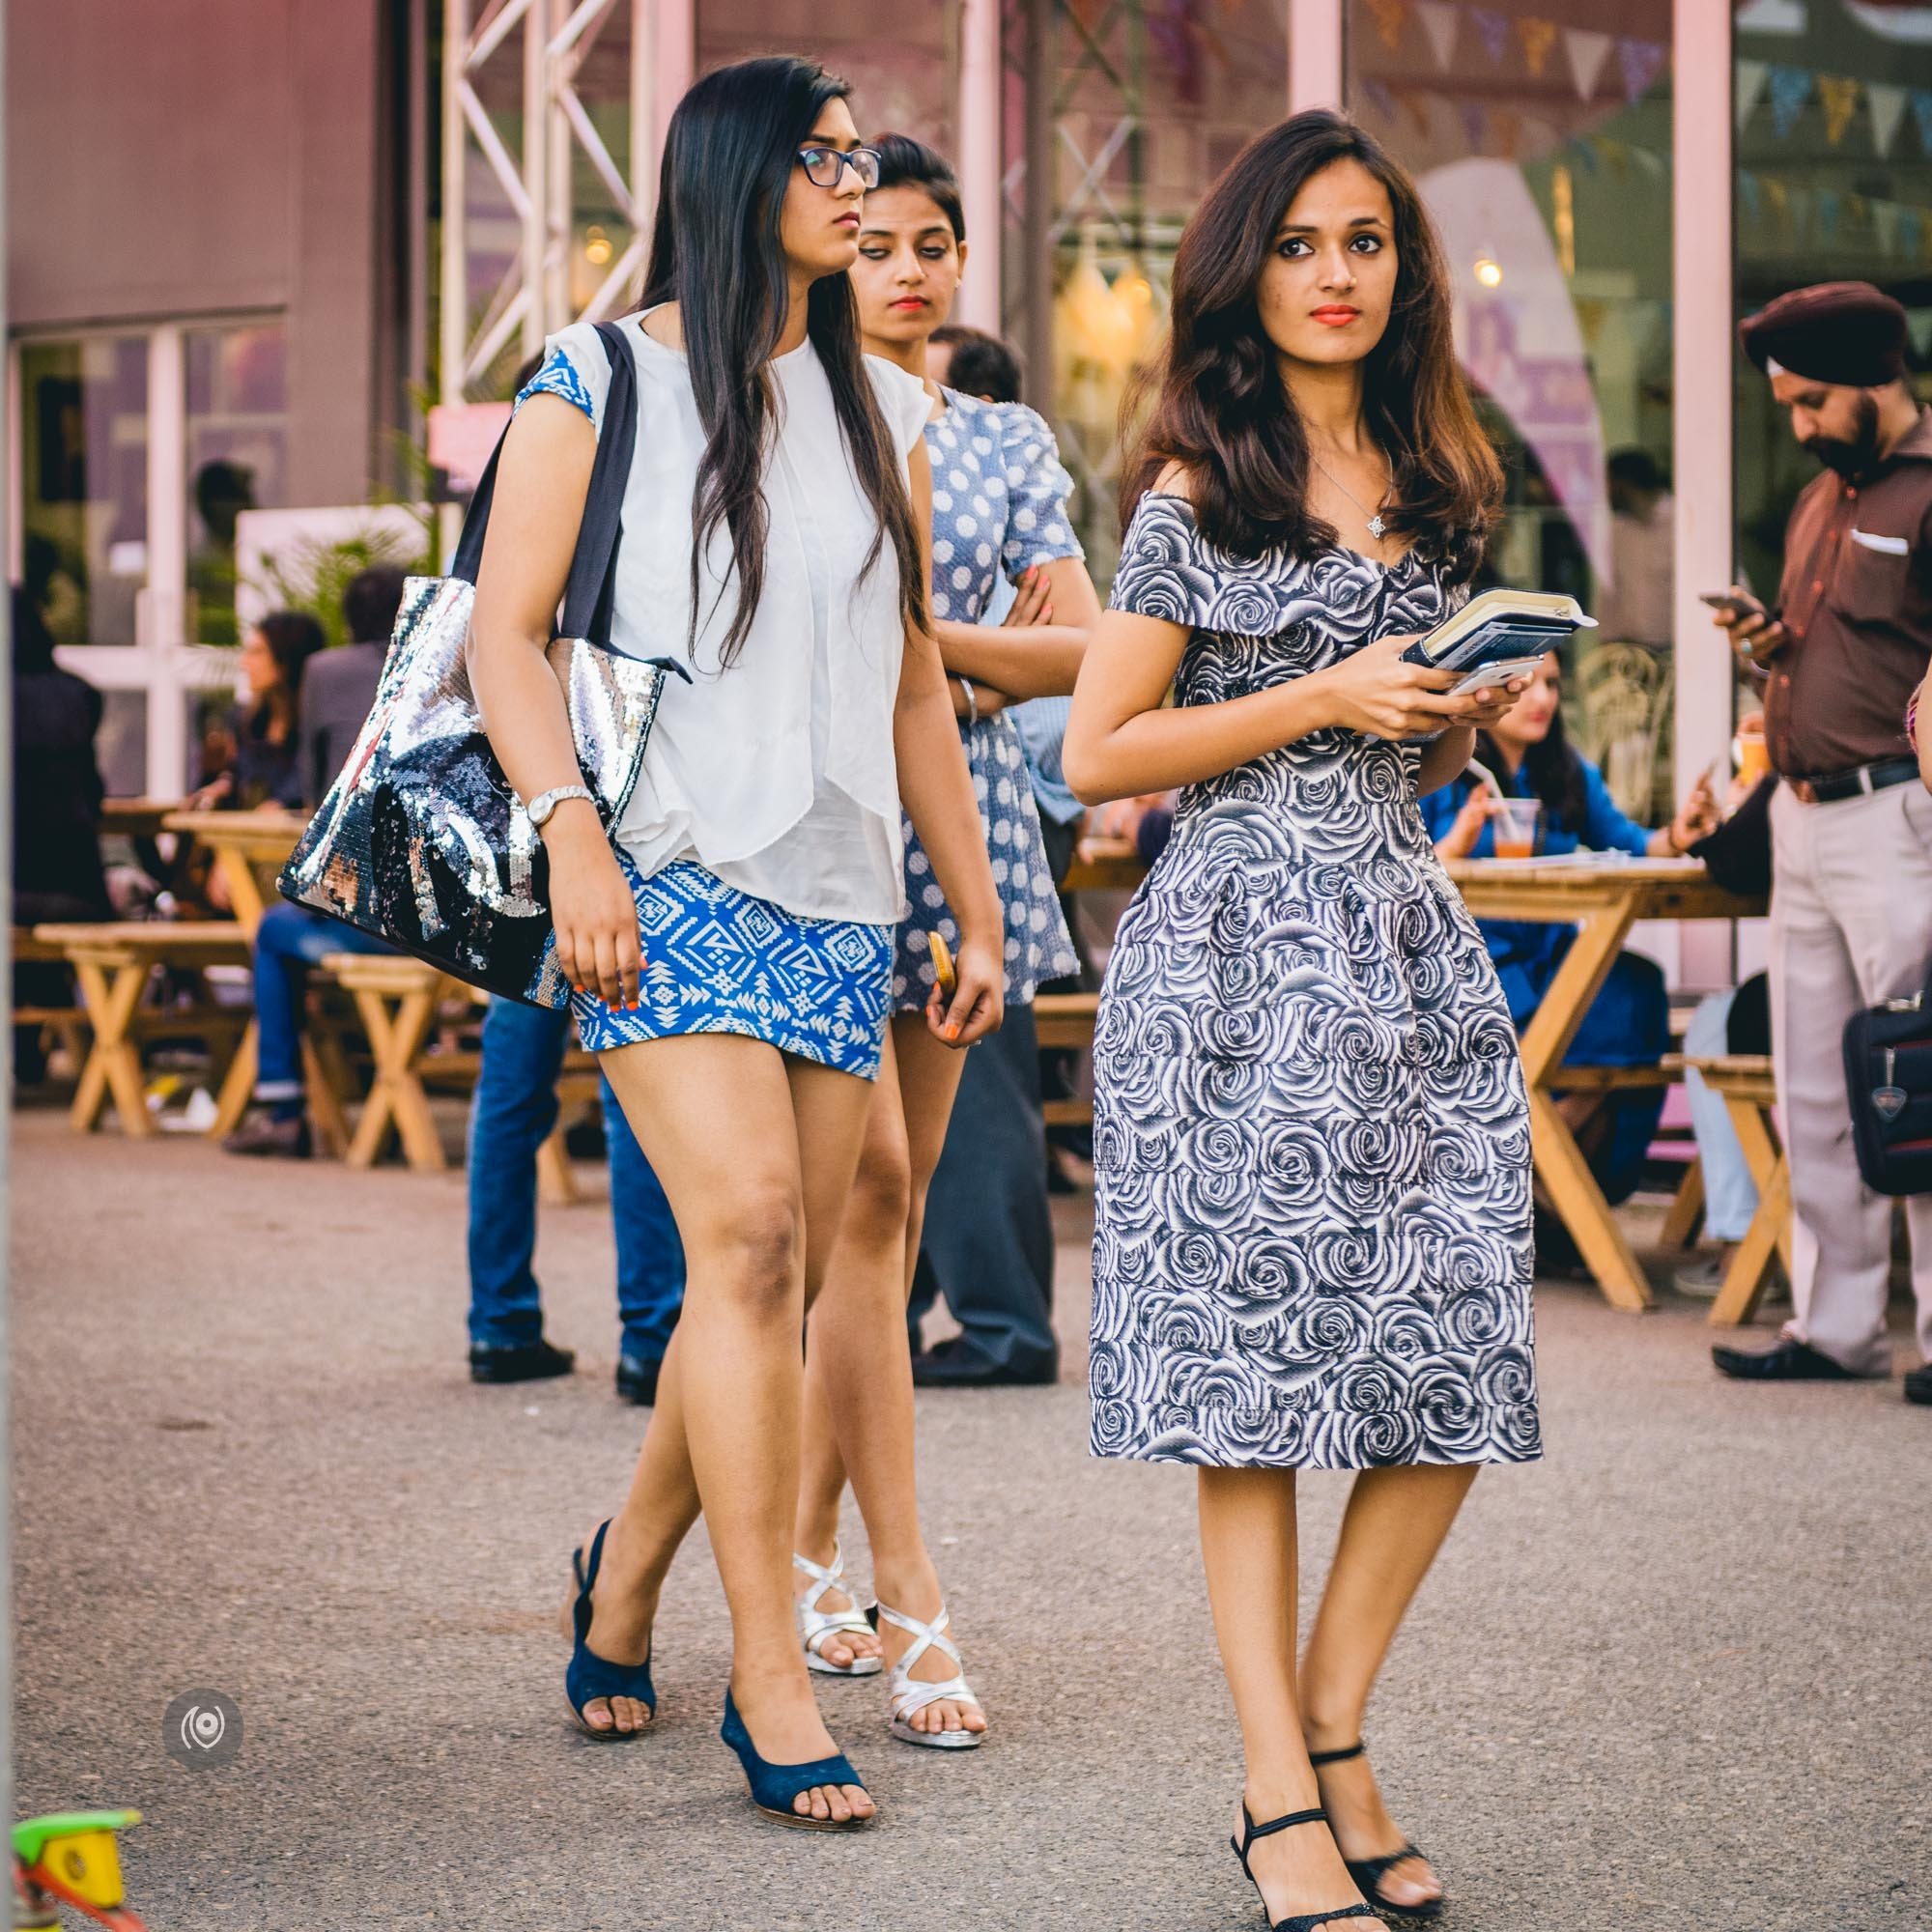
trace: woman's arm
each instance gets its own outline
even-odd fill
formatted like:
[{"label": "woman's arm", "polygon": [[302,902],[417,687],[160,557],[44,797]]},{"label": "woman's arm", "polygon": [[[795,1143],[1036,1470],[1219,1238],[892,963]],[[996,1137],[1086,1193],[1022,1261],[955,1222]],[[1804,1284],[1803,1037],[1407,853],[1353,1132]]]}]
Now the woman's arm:
[{"label": "woman's arm", "polygon": [[[519,411],[504,442],[477,583],[469,652],[469,672],[493,749],[519,796],[527,801],[552,788],[582,782],[563,695],[545,656],[574,553],[595,455],[596,433],[581,410],[554,395],[537,394]],[[549,859],[550,890],[559,966],[574,988],[592,991],[611,1007],[637,1004],[639,961],[637,908],[593,804],[576,798],[560,802],[541,833]]]},{"label": "woman's arm", "polygon": [[[956,961],[957,986],[943,1014],[937,990],[928,1011],[928,1023],[948,1043],[964,1047],[999,1027],[1003,1014],[1004,981],[1003,919],[970,777],[953,716],[938,642],[928,632],[909,629],[893,722],[901,801],[959,924],[961,940]],[[922,568],[925,568],[931,520],[931,471],[923,442],[915,446],[908,461],[916,524],[921,532]]]},{"label": "woman's arm", "polygon": [[1044,621],[1036,624],[996,626],[943,622],[935,626],[947,670],[989,684],[1015,699],[1063,695],[1072,692],[1091,632],[1100,617],[1100,605],[1083,559],[1062,556],[1037,567],[1044,580]]},{"label": "woman's arm", "polygon": [[1450,783],[1463,774],[1474,753],[1476,726],[1466,724],[1445,730],[1438,739],[1423,748],[1417,786],[1418,796],[1425,796]]},{"label": "woman's arm", "polygon": [[1087,804],[1179,787],[1218,776],[1323,728],[1339,727],[1394,741],[1490,724],[1509,711],[1522,688],[1521,682],[1454,697],[1445,695],[1458,674],[1400,662],[1412,636],[1379,639],[1333,666],[1264,690],[1210,705],[1162,708],[1187,639],[1187,627],[1154,618],[1110,610],[1096,627],[1076,690],[1063,757],[1068,785]]}]

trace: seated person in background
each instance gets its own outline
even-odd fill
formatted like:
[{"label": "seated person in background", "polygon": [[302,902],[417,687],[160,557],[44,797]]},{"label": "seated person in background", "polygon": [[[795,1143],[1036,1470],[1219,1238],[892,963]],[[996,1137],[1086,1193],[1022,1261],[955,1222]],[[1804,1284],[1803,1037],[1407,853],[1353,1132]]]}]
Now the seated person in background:
[{"label": "seated person in background", "polygon": [[[33,598],[17,584],[13,590],[12,712],[14,806],[13,921],[16,925],[104,921],[112,916],[99,845],[98,825],[104,786],[96,761],[95,741],[103,711],[100,694],[81,678],[56,666],[54,639]],[[70,968],[57,961],[23,961],[14,968],[14,1005],[65,1006],[72,999]],[[14,1076],[23,1083],[38,1082],[46,1070],[38,1026],[14,1029]]]},{"label": "seated person in background", "polygon": [[[1708,782],[1701,777],[1670,827],[1651,832],[1625,816],[1612,802],[1601,772],[1567,744],[1560,714],[1560,665],[1550,652],[1513,709],[1477,742],[1476,758],[1492,772],[1506,794],[1542,802],[1539,850],[1548,856],[1588,849],[1624,851],[1634,856],[1679,856],[1716,825],[1719,811]],[[1655,1065],[1668,1048],[1668,1003],[1662,970],[1640,954],[1622,952],[1587,1012],[1565,1058],[1568,1064],[1631,1066]],[[1662,1088],[1604,1095],[1567,1094],[1561,1103],[1607,1200],[1619,1204],[1634,1189],[1663,1104]],[[1516,1026],[1524,1027],[1541,1003],[1572,941],[1572,931],[1556,923],[1483,921],[1481,924]],[[1420,800],[1425,824],[1443,858],[1492,857],[1490,793],[1472,774]]]},{"label": "seated person in background", "polygon": [[[331,952],[379,952],[388,951],[382,941],[323,914],[281,901],[268,909],[255,932],[253,963],[258,1039],[255,1113],[223,1141],[228,1151],[258,1156],[306,1157],[312,1150],[302,1087],[301,1030],[306,968]],[[289,804],[318,807],[344,763],[372,706],[405,582],[402,570],[383,566],[358,573],[344,592],[343,607],[349,644],[319,657],[309,654],[299,683],[300,704],[290,703],[287,716],[301,723],[288,742]],[[257,629],[260,636],[280,620],[271,617]]]},{"label": "seated person in background", "polygon": [[235,709],[232,727],[235,755],[232,765],[209,778],[187,801],[189,809],[260,809],[267,806],[298,807],[303,801],[303,775],[299,769],[299,694],[307,662],[325,647],[326,639],[321,624],[305,611],[274,611],[248,630],[238,658],[248,695]]}]

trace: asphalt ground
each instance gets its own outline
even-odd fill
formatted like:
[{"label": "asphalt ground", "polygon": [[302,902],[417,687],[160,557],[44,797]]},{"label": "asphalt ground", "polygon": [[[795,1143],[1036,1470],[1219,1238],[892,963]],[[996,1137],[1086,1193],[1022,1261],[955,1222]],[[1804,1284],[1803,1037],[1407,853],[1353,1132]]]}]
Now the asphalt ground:
[{"label": "asphalt ground", "polygon": [[[582,1350],[574,1378],[521,1388],[475,1388],[464,1372],[463,1179],[239,1162],[197,1141],[71,1137],[58,1112],[16,1115],[12,1174],[16,1804],[21,1812],[117,1803],[146,1814],[124,1847],[131,1899],[155,1931],[336,1932],[407,1923],[524,1932],[636,1927],[1251,1929],[1256,1904],[1224,1842],[1240,1763],[1206,1609],[1185,1471],[1094,1462],[1085,1452],[1085,1201],[1061,1203],[1060,1321],[1068,1357],[1058,1388],[922,1395],[920,1457],[926,1521],[993,1737],[980,1752],[941,1756],[889,1739],[880,1682],[826,1682],[823,1707],[883,1806],[878,1828],[850,1840],[786,1833],[758,1819],[717,1735],[728,1631],[700,1531],[675,1569],[657,1638],[660,1724],[637,1745],[593,1745],[567,1724],[557,1618],[570,1545],[620,1496],[643,1419],[611,1396],[615,1328],[607,1216],[595,1204],[547,1213],[540,1255],[553,1336]],[[1453,1897],[1443,1932],[1865,1931],[1932,1925],[1931,1415],[1888,1384],[1740,1387],[1714,1376],[1700,1306],[1673,1300],[1635,1320],[1567,1281],[1538,1292],[1547,1460],[1484,1475],[1390,1662],[1368,1736],[1396,1816],[1435,1860]],[[162,1750],[170,1700],[210,1688],[236,1699],[243,1744],[225,1768],[187,1770]],[[1303,1480],[1304,1548],[1316,1588],[1348,1479]]]}]

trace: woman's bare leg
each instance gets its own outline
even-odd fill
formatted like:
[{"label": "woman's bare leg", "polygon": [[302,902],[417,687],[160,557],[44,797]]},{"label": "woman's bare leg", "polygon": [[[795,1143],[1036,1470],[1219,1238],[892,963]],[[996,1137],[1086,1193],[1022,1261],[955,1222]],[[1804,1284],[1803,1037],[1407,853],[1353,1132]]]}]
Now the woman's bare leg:
[{"label": "woman's bare leg", "polygon": [[[664,1381],[630,1492],[607,1541],[606,1565],[593,1606],[591,1649],[617,1662],[637,1661],[649,1637],[639,1607],[654,1607],[665,1571],[701,1498],[733,1628],[732,1691],[762,1756],[782,1764],[828,1755],[835,1747],[819,1718],[790,1624],[789,1540],[796,1494],[809,1204],[836,1197],[855,1162],[867,1094],[864,1082],[819,1069],[828,1084],[798,1080],[776,1049],[731,1036],[685,1036],[604,1054],[603,1065],[673,1208],[687,1253],[687,1286],[668,1400]],[[822,1787],[800,1798],[797,1808],[821,1818],[869,1814],[872,1802],[855,1787]]]},{"label": "woman's bare leg", "polygon": [[[1217,1638],[1242,1738],[1246,1773],[1243,1802],[1255,1824],[1319,1805],[1320,1800],[1305,1743],[1296,1689],[1297,1548],[1293,1470],[1203,1467],[1198,1473],[1198,1506],[1203,1558]],[[1329,1832],[1313,1823],[1256,1840],[1248,1856],[1271,1920],[1296,1914],[1334,1910],[1360,1900]]]},{"label": "woman's bare leg", "polygon": [[[920,1528],[914,1464],[913,1398],[904,1309],[916,1246],[907,1240],[918,1159],[928,1182],[956,1089],[961,1056],[925,1037],[934,1054],[922,1054],[916,1041],[924,1024],[900,1018],[894,1025],[859,1166],[822,1294],[812,1309],[808,1339],[808,1401],[822,1406],[806,1457],[811,1483],[802,1492],[797,1548],[817,1562],[829,1561],[844,1476],[848,1471],[870,1542],[875,1589],[881,1601],[923,1622],[936,1617],[944,1599]],[[936,1701],[909,1719],[915,1729],[983,1729],[985,1719],[976,1706]],[[888,1624],[876,1641],[826,1642],[828,1662],[882,1652],[890,1664],[911,1645],[911,1637]],[[933,1682],[954,1674],[950,1661],[934,1650],[915,1667],[915,1675]]]},{"label": "woman's bare leg", "polygon": [[[1346,1748],[1360,1741],[1370,1694],[1400,1623],[1447,1535],[1477,1472],[1474,1465],[1424,1465],[1363,1471],[1353,1484],[1331,1570],[1298,1677],[1305,1737],[1312,1752]],[[1386,1856],[1406,1842],[1384,1807],[1367,1756],[1321,1768],[1321,1784],[1338,1841],[1356,1860]],[[1392,1905],[1418,1905],[1440,1895],[1441,1888],[1426,1860],[1417,1857],[1391,1868],[1378,1885]]]}]

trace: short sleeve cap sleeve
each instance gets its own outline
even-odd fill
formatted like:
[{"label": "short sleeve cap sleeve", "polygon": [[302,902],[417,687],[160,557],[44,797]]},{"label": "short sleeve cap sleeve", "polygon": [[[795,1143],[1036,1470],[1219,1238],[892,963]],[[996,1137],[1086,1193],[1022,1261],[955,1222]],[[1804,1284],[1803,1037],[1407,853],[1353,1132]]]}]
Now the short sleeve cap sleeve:
[{"label": "short sleeve cap sleeve", "polygon": [[520,409],[532,395],[551,394],[581,410],[600,433],[604,407],[610,384],[610,365],[607,351],[593,325],[579,323],[547,338],[543,360],[536,374],[518,393],[513,408]]},{"label": "short sleeve cap sleeve", "polygon": [[923,440],[925,425],[931,412],[931,402],[923,382],[882,358],[867,355],[865,359],[883,416],[902,463]]},{"label": "short sleeve cap sleeve", "polygon": [[1002,560],[1007,576],[1016,579],[1028,566],[1063,557],[1083,557],[1085,551],[1073,529],[1069,509],[1073,480],[1062,462],[1052,431],[1038,413],[1022,404],[1002,406],[1001,454],[1009,499],[1007,534],[1002,547]]},{"label": "short sleeve cap sleeve", "polygon": [[1210,617],[1217,591],[1216,578],[1208,566],[1206,549],[1195,528],[1190,507],[1181,498],[1151,492],[1140,497],[1125,533],[1109,600],[1109,608],[1183,626],[1211,628]]}]

